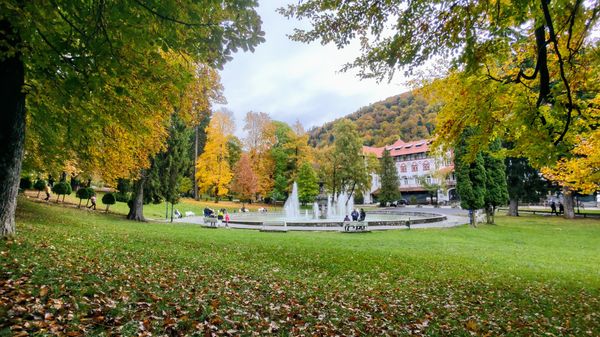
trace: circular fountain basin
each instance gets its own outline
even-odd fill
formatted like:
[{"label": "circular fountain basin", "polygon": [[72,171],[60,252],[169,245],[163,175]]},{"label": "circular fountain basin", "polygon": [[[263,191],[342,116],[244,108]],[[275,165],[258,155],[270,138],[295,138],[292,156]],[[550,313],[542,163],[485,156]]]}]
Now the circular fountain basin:
[{"label": "circular fountain basin", "polygon": [[[235,213],[230,215],[231,217],[230,224],[254,225],[259,227],[268,223],[280,222],[285,224],[290,227],[331,227],[338,228],[344,225],[343,217],[338,217],[331,219],[314,219],[311,213],[307,216],[289,217],[282,213]],[[368,212],[364,222],[371,226],[388,226],[392,227],[445,221],[447,218],[443,215],[421,212],[390,212],[382,210]]]}]

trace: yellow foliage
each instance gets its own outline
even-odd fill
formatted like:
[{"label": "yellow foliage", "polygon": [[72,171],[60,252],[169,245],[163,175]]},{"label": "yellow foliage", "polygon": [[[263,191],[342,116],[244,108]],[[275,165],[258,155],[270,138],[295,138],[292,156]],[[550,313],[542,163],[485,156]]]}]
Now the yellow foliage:
[{"label": "yellow foliage", "polygon": [[554,166],[542,168],[541,173],[548,179],[558,183],[562,186],[575,191],[579,191],[585,194],[590,194],[600,189],[600,130],[596,130],[588,139],[584,139],[578,136],[579,142],[573,151],[575,157],[566,159],[566,158],[559,160]]},{"label": "yellow foliage", "polygon": [[228,186],[232,179],[232,173],[227,160],[229,156],[227,145],[227,140],[234,130],[234,125],[231,113],[220,111],[213,114],[212,118],[207,128],[207,139],[204,151],[198,158],[196,166],[196,178],[200,191],[204,193],[209,193],[217,197],[227,195],[229,191]]}]

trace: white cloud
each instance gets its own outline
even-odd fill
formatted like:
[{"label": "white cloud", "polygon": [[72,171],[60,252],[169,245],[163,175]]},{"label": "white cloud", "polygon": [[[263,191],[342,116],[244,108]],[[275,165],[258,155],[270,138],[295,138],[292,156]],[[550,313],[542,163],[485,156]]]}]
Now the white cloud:
[{"label": "white cloud", "polygon": [[344,63],[351,61],[360,53],[354,45],[339,51],[335,46],[323,46],[318,43],[304,44],[291,41],[285,35],[297,27],[306,24],[296,21],[289,21],[273,11],[283,4],[272,1],[261,2],[259,12],[263,20],[263,29],[266,34],[266,42],[256,48],[255,53],[236,54],[231,62],[225,66],[222,77],[226,97],[228,101],[227,108],[233,111],[240,131],[246,111],[260,111],[268,113],[275,119],[291,123],[298,119],[307,128],[325,123],[353,112],[361,107],[405,91],[404,79],[397,77],[392,84],[382,83],[378,84],[373,80],[360,80],[352,73],[342,73],[338,71]]}]

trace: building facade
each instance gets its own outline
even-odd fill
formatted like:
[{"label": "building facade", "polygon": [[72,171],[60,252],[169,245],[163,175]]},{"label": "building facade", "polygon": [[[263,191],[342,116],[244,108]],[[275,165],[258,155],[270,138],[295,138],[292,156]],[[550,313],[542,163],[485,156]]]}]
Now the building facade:
[{"label": "building facade", "polygon": [[[373,147],[363,146],[363,153],[367,155],[372,154],[380,159],[386,148],[394,160],[399,179],[399,188],[402,194],[402,198],[410,202],[427,203],[431,202],[431,198],[437,198],[438,203],[447,203],[456,199],[456,183],[451,151],[442,155],[434,156],[430,148],[431,140],[421,140],[406,142],[399,139],[391,145],[380,147]],[[377,195],[381,185],[380,177],[376,174],[372,174],[372,181],[370,190],[364,193],[364,203],[377,203]],[[422,182],[433,185],[439,185],[437,191],[433,192],[425,187]]]}]

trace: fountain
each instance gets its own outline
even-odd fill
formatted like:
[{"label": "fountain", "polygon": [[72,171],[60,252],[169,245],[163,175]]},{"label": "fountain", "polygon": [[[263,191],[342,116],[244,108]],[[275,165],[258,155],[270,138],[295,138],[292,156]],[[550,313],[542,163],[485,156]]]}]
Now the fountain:
[{"label": "fountain", "polygon": [[298,195],[298,189],[297,184],[295,181],[292,188],[292,192],[286,201],[284,205],[284,209],[286,217],[289,218],[299,218],[300,216],[300,209]]},{"label": "fountain", "polygon": [[[285,202],[283,212],[255,213],[239,213],[231,217],[230,223],[235,224],[244,228],[260,229],[273,231],[302,230],[340,230],[344,223],[344,217],[351,214],[354,204],[352,196],[345,192],[340,193],[334,197],[325,193],[324,183],[319,181],[319,192],[312,206],[313,211],[311,215],[308,209],[301,213],[297,185],[294,181],[289,197]],[[355,225],[366,226],[377,226],[381,229],[395,229],[418,223],[425,223],[443,221],[447,217],[437,214],[429,214],[421,212],[404,212],[400,213],[383,210],[368,211],[367,220]]]}]

